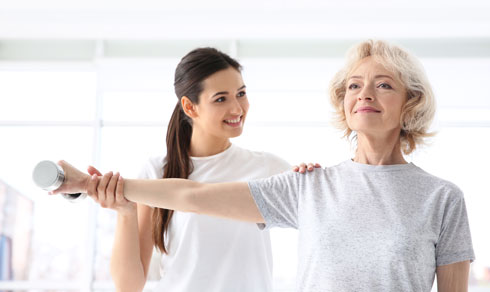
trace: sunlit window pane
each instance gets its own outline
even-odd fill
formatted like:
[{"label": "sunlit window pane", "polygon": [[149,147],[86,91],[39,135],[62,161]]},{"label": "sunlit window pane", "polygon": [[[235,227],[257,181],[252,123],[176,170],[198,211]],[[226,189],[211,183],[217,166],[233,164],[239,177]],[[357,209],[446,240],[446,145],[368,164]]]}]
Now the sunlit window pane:
[{"label": "sunlit window pane", "polygon": [[104,105],[103,107],[104,111],[104,121],[142,122],[157,122],[163,125],[167,123],[170,118],[175,106],[178,101],[173,92],[132,92],[106,92],[103,97]]},{"label": "sunlit window pane", "polygon": [[240,61],[244,67],[243,74],[244,81],[249,89],[256,90],[270,91],[295,92],[300,96],[304,93],[312,91],[317,92],[326,92],[328,88],[328,83],[343,63],[341,59],[257,59],[244,59]]},{"label": "sunlit window pane", "polygon": [[104,91],[112,91],[117,92],[124,91],[128,92],[133,91],[173,91],[174,75],[175,69],[180,59],[119,59],[106,59],[100,61],[98,74],[103,81],[100,88]]},{"label": "sunlit window pane", "polygon": [[[0,232],[6,236],[14,239],[25,238],[30,240],[13,245],[12,253],[16,256],[11,267],[18,268],[20,259],[24,258],[22,271],[17,270],[11,280],[50,281],[82,281],[87,268],[88,250],[88,202],[73,204],[58,196],[48,196],[46,192],[37,188],[32,181],[32,171],[37,162],[45,159],[50,160],[66,159],[79,167],[83,167],[90,162],[92,149],[92,129],[83,127],[0,127],[0,136],[10,143],[1,143],[0,160],[0,183],[6,192],[0,192],[0,199],[4,204],[0,211],[4,221],[13,222],[14,225]],[[8,197],[6,205],[3,195]]]},{"label": "sunlit window pane", "polygon": [[15,121],[86,121],[94,118],[95,114],[96,80],[96,72],[58,71],[4,71],[0,70],[0,78],[1,82],[0,91],[1,102],[0,111],[0,120]]},{"label": "sunlit window pane", "polygon": [[295,122],[320,122],[324,124],[332,122],[332,111],[329,100],[326,92],[314,92],[296,93],[277,91],[264,92],[262,91],[256,92],[251,88],[247,93],[250,105],[250,108],[247,115],[247,121],[252,122],[266,122],[277,123],[284,122],[288,123]]},{"label": "sunlit window pane", "polygon": [[488,79],[490,75],[490,58],[477,58],[455,59],[437,58],[439,59],[426,59],[422,60],[428,76],[437,98],[438,104],[441,107],[478,108],[485,107],[490,108],[490,91],[482,90],[481,86],[488,83]]}]

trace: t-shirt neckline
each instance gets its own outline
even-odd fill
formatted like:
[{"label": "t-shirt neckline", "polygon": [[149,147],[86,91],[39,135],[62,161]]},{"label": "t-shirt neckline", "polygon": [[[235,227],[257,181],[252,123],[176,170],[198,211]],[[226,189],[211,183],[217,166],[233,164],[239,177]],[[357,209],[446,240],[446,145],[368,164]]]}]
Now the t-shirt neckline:
[{"label": "t-shirt neckline", "polygon": [[416,166],[411,162],[404,164],[382,165],[373,165],[356,162],[351,159],[348,160],[344,162],[347,166],[361,170],[369,171],[373,172],[374,171],[394,171],[407,170],[415,168]]},{"label": "t-shirt neckline", "polygon": [[198,157],[190,156],[191,160],[195,161],[199,161],[212,160],[226,155],[232,151],[235,147],[234,144],[230,144],[230,145],[228,148],[221,152],[213,155],[208,156]]}]

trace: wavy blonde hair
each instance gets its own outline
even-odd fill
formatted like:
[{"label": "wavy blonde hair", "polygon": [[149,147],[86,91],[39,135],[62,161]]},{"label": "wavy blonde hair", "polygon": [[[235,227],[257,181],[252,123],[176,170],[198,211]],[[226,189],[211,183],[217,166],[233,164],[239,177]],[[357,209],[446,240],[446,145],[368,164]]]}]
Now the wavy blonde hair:
[{"label": "wavy blonde hair", "polygon": [[346,65],[334,76],[330,83],[330,98],[335,110],[335,123],[338,128],[344,131],[344,137],[350,138],[353,131],[347,126],[346,116],[344,110],[344,99],[346,92],[346,80],[361,60],[367,57],[372,57],[377,62],[381,64],[388,70],[396,74],[405,87],[407,94],[407,100],[402,109],[400,121],[401,130],[400,133],[400,140],[401,150],[406,154],[410,154],[415,150],[417,146],[425,144],[425,138],[433,136],[435,134],[427,132],[434,117],[436,108],[434,95],[422,65],[418,60],[409,53],[401,48],[383,41],[368,40],[352,47],[348,52]]}]

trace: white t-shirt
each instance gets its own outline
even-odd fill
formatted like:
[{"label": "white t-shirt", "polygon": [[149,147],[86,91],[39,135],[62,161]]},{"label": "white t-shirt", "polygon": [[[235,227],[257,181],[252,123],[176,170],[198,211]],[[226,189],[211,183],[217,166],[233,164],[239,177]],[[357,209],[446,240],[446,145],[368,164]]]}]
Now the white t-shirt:
[{"label": "white t-shirt", "polygon": [[[215,291],[220,292],[251,292],[272,291],[272,258],[269,232],[260,230],[255,223],[250,223],[176,211],[171,220],[166,238],[167,254],[162,255],[160,269],[162,277],[154,291],[189,292]],[[188,178],[195,181],[212,183],[221,182],[247,181],[270,176],[290,169],[290,165],[285,161],[274,155],[268,153],[249,151],[233,145],[225,151],[215,155],[206,157],[190,157],[195,168]],[[149,160],[141,173],[140,178],[154,179],[163,177],[163,169],[166,157],[157,157]]]},{"label": "white t-shirt", "polygon": [[377,166],[357,163],[349,160],[335,166],[304,174],[290,172],[249,182],[251,192],[268,227],[291,227],[299,230],[299,258],[297,291],[320,292],[328,291],[343,292],[371,291],[402,292],[430,292],[433,284],[436,267],[475,259],[463,194],[459,188],[453,184],[428,173],[413,164],[387,165]]}]

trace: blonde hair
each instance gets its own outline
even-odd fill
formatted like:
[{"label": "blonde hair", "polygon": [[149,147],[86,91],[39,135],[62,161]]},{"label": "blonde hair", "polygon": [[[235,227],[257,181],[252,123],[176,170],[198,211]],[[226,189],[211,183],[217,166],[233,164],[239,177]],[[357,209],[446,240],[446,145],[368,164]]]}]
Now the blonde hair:
[{"label": "blonde hair", "polygon": [[335,110],[335,118],[336,126],[344,131],[344,137],[349,138],[353,131],[348,127],[344,110],[344,99],[346,91],[346,81],[350,74],[361,60],[367,57],[372,57],[377,62],[381,64],[388,70],[394,73],[405,86],[407,93],[407,100],[402,109],[400,121],[401,130],[400,135],[400,141],[401,149],[405,154],[409,154],[414,151],[417,146],[425,144],[425,138],[433,136],[435,134],[427,132],[430,126],[434,117],[436,108],[434,95],[421,63],[414,57],[406,51],[396,46],[383,41],[378,41],[368,40],[353,47],[348,51],[346,65],[334,77],[330,83],[330,98]]}]

